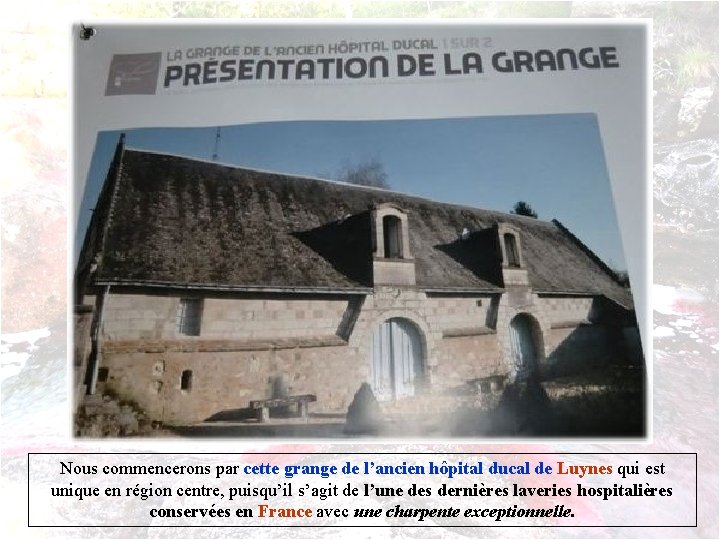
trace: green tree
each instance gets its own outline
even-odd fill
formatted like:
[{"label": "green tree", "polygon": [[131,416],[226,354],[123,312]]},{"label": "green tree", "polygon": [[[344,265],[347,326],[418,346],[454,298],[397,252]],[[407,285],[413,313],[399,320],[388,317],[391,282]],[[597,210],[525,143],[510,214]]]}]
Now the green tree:
[{"label": "green tree", "polygon": [[388,176],[384,169],[384,166],[378,161],[374,159],[366,162],[353,165],[346,165],[335,178],[340,181],[352,184],[366,186],[375,187],[383,189],[389,189],[390,187],[388,180]]},{"label": "green tree", "polygon": [[518,201],[514,206],[513,210],[510,212],[517,215],[521,215],[531,217],[537,219],[538,215],[527,202],[523,201]]}]

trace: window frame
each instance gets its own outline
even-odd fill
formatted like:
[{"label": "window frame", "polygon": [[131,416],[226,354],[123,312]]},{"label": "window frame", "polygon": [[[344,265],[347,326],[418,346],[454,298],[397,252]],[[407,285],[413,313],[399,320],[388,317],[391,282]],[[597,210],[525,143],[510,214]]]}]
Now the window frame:
[{"label": "window frame", "polygon": [[179,299],[176,313],[175,326],[175,332],[177,336],[192,337],[200,336],[201,331],[204,303],[202,298],[192,297],[183,297]]},{"label": "window frame", "polygon": [[516,234],[505,231],[502,236],[506,260],[505,261],[506,266],[510,268],[521,268],[522,266],[520,255],[519,246]]},{"label": "window frame", "polygon": [[383,237],[383,248],[384,258],[395,259],[403,259],[403,237],[402,220],[397,216],[393,214],[387,214],[382,217]]},{"label": "window frame", "polygon": [[193,382],[193,371],[190,369],[186,369],[181,372],[180,383],[180,390],[183,392],[189,392],[192,390]]}]

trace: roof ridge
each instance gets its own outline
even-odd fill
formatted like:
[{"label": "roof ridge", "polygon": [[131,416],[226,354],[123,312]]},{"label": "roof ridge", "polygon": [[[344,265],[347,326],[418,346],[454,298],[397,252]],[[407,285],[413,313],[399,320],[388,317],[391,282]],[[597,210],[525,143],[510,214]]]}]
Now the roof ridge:
[{"label": "roof ridge", "polygon": [[552,225],[552,221],[548,221],[503,211],[462,204],[436,200],[431,198],[388,189],[349,183],[337,180],[306,175],[282,172],[245,166],[179,154],[125,146],[125,150],[132,152],[179,158],[185,160],[243,171],[248,171],[273,175],[281,177],[315,181],[357,190],[384,193],[400,196],[409,199],[419,200],[437,205],[443,205],[453,208],[465,209],[473,211],[482,211],[509,217],[513,219],[520,219],[529,223],[535,223],[547,226]]}]

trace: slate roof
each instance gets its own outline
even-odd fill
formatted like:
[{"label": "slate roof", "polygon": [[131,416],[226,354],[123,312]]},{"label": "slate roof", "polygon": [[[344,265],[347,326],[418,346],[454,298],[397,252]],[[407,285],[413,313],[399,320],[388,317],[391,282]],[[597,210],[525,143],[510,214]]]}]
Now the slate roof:
[{"label": "slate roof", "polygon": [[[127,149],[118,152],[95,216],[84,251],[103,250],[95,278],[95,283],[122,282],[226,288],[275,288],[285,290],[314,290],[367,291],[372,285],[370,210],[375,204],[394,203],[408,214],[411,253],[415,260],[417,285],[420,289],[487,291],[503,291],[497,235],[493,228],[498,221],[508,223],[520,230],[520,239],[531,285],[536,292],[603,295],[626,307],[632,306],[629,290],[616,283],[603,263],[557,222],[547,222],[515,215],[442,203],[397,193],[327,181],[244,169],[172,155]],[[472,233],[465,240],[459,237],[464,227]],[[87,252],[81,261],[92,259]]]}]

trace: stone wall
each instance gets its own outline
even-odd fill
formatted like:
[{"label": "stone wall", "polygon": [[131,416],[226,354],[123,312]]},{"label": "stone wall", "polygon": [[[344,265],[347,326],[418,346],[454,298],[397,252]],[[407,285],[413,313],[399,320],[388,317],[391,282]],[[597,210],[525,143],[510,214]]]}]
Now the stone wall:
[{"label": "stone wall", "polygon": [[[219,413],[227,413],[247,408],[250,401],[272,397],[276,379],[280,376],[289,394],[317,394],[319,408],[325,411],[343,411],[347,406],[347,395],[351,397],[359,385],[355,381],[366,380],[368,368],[347,355],[347,346],[272,350],[210,352],[192,353],[174,351],[161,353],[105,353],[103,365],[109,369],[106,387],[118,395],[136,402],[151,417],[172,424],[204,421]],[[191,373],[188,389],[181,389],[182,373],[188,369]]]},{"label": "stone wall", "polygon": [[592,297],[579,295],[565,296],[541,294],[534,293],[529,287],[508,287],[508,292],[502,298],[498,307],[497,335],[506,367],[512,378],[516,374],[512,359],[511,340],[509,328],[514,317],[521,314],[528,314],[535,323],[534,336],[537,365],[541,376],[551,376],[577,372],[611,357],[620,337],[614,335],[605,327],[594,322],[600,317],[598,301]]},{"label": "stone wall", "polygon": [[92,346],[91,334],[92,328],[92,323],[94,312],[92,306],[83,305],[75,306],[74,313],[74,339],[73,362],[73,372],[74,402],[77,407],[86,391],[85,377]]},{"label": "stone wall", "polygon": [[461,336],[444,339],[438,353],[438,362],[435,374],[435,380],[439,389],[453,389],[475,380],[495,375],[507,375],[507,367],[501,356],[501,350],[495,333],[485,335]]},{"label": "stone wall", "polygon": [[[260,298],[255,295],[203,299],[200,336],[179,336],[174,322],[181,296],[137,294],[110,294],[106,304],[101,346],[101,365],[107,369],[106,388],[139,404],[151,417],[170,423],[200,422],[222,411],[246,408],[251,400],[272,397],[273,382],[280,376],[289,394],[315,393],[318,399],[311,407],[311,412],[344,412],[361,383],[370,380],[372,335],[375,328],[389,318],[400,317],[412,320],[423,336],[426,389],[439,390],[502,371],[500,352],[492,328],[496,301],[490,295],[461,297],[433,296],[417,290],[392,287],[378,287],[375,294],[360,302],[357,297],[279,296]],[[192,372],[191,389],[180,389],[183,371]]]},{"label": "stone wall", "polygon": [[592,297],[584,297],[582,296],[574,297],[539,296],[537,300],[538,309],[542,311],[551,325],[574,324],[582,322],[586,322],[593,318],[593,307],[594,301]]},{"label": "stone wall", "polygon": [[577,326],[551,329],[546,338],[546,349],[548,353],[541,367],[541,371],[546,375],[563,375],[580,373],[590,368],[596,367],[601,363],[612,360],[614,347],[610,341],[609,330],[604,327],[596,325]]},{"label": "stone wall", "polygon": [[[397,317],[413,322],[422,336],[424,373],[419,390],[439,394],[481,378],[497,375],[512,378],[513,363],[510,359],[509,322],[517,313],[526,312],[537,320],[542,343],[541,361],[549,365],[577,362],[577,357],[589,358],[588,353],[604,354],[602,327],[576,325],[592,316],[592,298],[539,297],[530,291],[501,297],[485,294],[451,296],[427,293],[411,288],[380,286],[369,296],[274,295],[263,298],[255,294],[203,298],[200,336],[180,336],[175,328],[180,295],[110,294],[105,309],[101,345],[101,366],[107,368],[106,388],[135,402],[153,418],[174,424],[202,421],[220,413],[247,408],[249,401],[273,397],[273,386],[278,379],[290,394],[316,394],[317,402],[311,405],[310,412],[344,412],[361,383],[371,381],[373,331],[386,320]],[[183,372],[191,373],[190,388],[181,388]]]},{"label": "stone wall", "polygon": [[495,299],[491,296],[473,296],[465,297],[431,296],[426,299],[426,309],[428,323],[444,332],[466,328],[494,328],[495,322]]},{"label": "stone wall", "polygon": [[[205,297],[203,301],[201,320],[201,337],[223,339],[252,339],[306,337],[335,334],[348,305],[348,298],[317,299],[278,298],[274,299],[242,298],[219,298]],[[180,300],[180,296],[136,294],[111,294],[108,298],[104,316],[103,339],[108,340],[158,339],[185,338],[176,330],[176,317]]]},{"label": "stone wall", "polygon": [[545,358],[541,365],[541,372],[547,376],[571,374],[576,374],[610,360],[621,347],[621,336],[615,335],[606,327],[596,323],[598,304],[592,297],[539,297],[539,304],[550,326],[545,333]]}]

